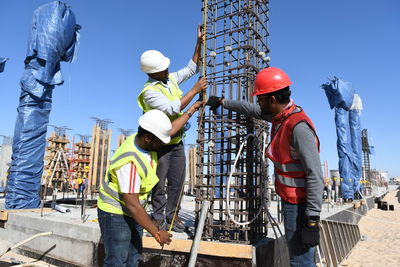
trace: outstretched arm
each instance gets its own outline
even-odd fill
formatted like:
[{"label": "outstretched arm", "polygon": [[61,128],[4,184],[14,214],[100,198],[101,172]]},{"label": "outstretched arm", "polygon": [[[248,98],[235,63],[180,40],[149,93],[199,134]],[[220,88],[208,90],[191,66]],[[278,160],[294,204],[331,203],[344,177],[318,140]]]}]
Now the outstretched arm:
[{"label": "outstretched arm", "polygon": [[182,110],[189,104],[196,94],[197,94],[205,90],[208,86],[207,80],[203,77],[198,80],[191,90],[187,93],[180,99],[181,103],[180,109]]},{"label": "outstretched arm", "polygon": [[205,103],[202,101],[197,101],[181,116],[173,121],[172,124],[172,128],[170,131],[170,136],[173,136],[183,128],[186,123],[195,112],[199,110],[199,108]]},{"label": "outstretched arm", "polygon": [[203,27],[202,25],[198,25],[197,34],[197,39],[194,52],[192,59],[195,64],[198,65],[200,58],[201,50],[201,46],[204,41],[205,35],[205,34],[203,31]]},{"label": "outstretched arm", "polygon": [[157,227],[150,218],[143,207],[140,203],[139,198],[139,194],[137,193],[127,194],[129,193],[123,193],[123,199],[126,205],[126,206],[134,220],[151,234],[153,235],[160,245],[168,244],[172,241],[171,238],[173,236],[166,231]]}]

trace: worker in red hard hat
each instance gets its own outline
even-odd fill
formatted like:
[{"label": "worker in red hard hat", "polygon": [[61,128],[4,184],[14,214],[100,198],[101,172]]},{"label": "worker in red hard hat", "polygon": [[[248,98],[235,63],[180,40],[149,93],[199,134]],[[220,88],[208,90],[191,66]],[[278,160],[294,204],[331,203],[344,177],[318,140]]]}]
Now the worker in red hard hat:
[{"label": "worker in red hard hat", "polygon": [[302,108],[296,105],[290,97],[291,92],[289,87],[292,83],[286,73],[278,68],[270,67],[260,71],[255,78],[253,96],[257,96],[257,104],[240,101],[230,100],[215,96],[209,98],[207,103],[213,111],[220,106],[247,116],[265,120],[272,123],[271,140],[265,152],[267,157],[274,163],[275,188],[277,193],[282,198],[282,209],[284,216],[284,226],[289,250],[291,266],[315,266],[314,255],[314,248],[319,242],[319,223],[324,185],[319,153],[319,141],[313,124]]}]

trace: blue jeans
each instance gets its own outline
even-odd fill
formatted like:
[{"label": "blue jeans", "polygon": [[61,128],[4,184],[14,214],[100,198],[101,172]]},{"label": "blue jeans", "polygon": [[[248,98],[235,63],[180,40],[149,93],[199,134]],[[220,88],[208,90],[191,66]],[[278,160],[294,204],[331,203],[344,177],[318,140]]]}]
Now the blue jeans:
[{"label": "blue jeans", "polygon": [[306,249],[304,248],[301,240],[301,236],[302,228],[305,222],[305,212],[306,204],[293,204],[286,202],[282,200],[282,210],[284,218],[284,224],[286,239],[287,240],[290,258],[290,267],[315,267],[315,248]]},{"label": "blue jeans", "polygon": [[101,233],[104,244],[105,252],[104,267],[131,267],[138,266],[142,251],[142,242],[143,228],[135,222],[133,218],[127,216],[110,213],[98,209],[98,216]]}]

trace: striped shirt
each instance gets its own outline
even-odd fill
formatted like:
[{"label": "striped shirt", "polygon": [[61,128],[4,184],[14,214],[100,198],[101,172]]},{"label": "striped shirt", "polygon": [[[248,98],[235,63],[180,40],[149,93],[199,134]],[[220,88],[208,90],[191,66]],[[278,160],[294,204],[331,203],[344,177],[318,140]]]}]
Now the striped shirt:
[{"label": "striped shirt", "polygon": [[[141,178],[138,174],[136,168],[136,167],[132,162],[122,166],[122,167],[115,171],[118,179],[119,186],[122,193],[139,193],[140,191],[141,182]],[[140,150],[147,160],[149,160],[150,164],[152,164],[150,153],[147,152],[143,150]]]}]

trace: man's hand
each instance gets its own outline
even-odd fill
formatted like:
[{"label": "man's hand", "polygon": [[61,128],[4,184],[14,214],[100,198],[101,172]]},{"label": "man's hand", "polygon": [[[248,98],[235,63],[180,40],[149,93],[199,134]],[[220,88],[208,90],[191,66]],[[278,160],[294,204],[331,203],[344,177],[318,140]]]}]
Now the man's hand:
[{"label": "man's hand", "polygon": [[208,87],[208,83],[207,80],[203,77],[199,79],[196,83],[192,89],[195,93],[196,94],[201,93],[199,92],[206,91],[204,90]]},{"label": "man's hand", "polygon": [[210,96],[207,101],[206,105],[210,106],[211,111],[212,110],[216,110],[220,105],[221,107],[222,103],[223,97],[214,96]]},{"label": "man's hand", "polygon": [[163,246],[165,244],[169,245],[172,240],[171,238],[172,236],[173,235],[164,230],[160,230],[158,234],[158,237],[155,237],[156,239],[160,245],[161,246]]},{"label": "man's hand", "polygon": [[197,101],[187,110],[193,114],[194,112],[198,111],[200,107],[204,105],[204,101]]},{"label": "man's hand", "polygon": [[319,243],[320,238],[319,229],[319,224],[318,220],[307,219],[305,224],[303,227],[301,235],[302,242],[305,248],[309,248],[317,246]]},{"label": "man's hand", "polygon": [[197,34],[197,43],[199,43],[199,44],[203,43],[205,37],[205,33],[203,31],[203,25],[198,25]]}]

